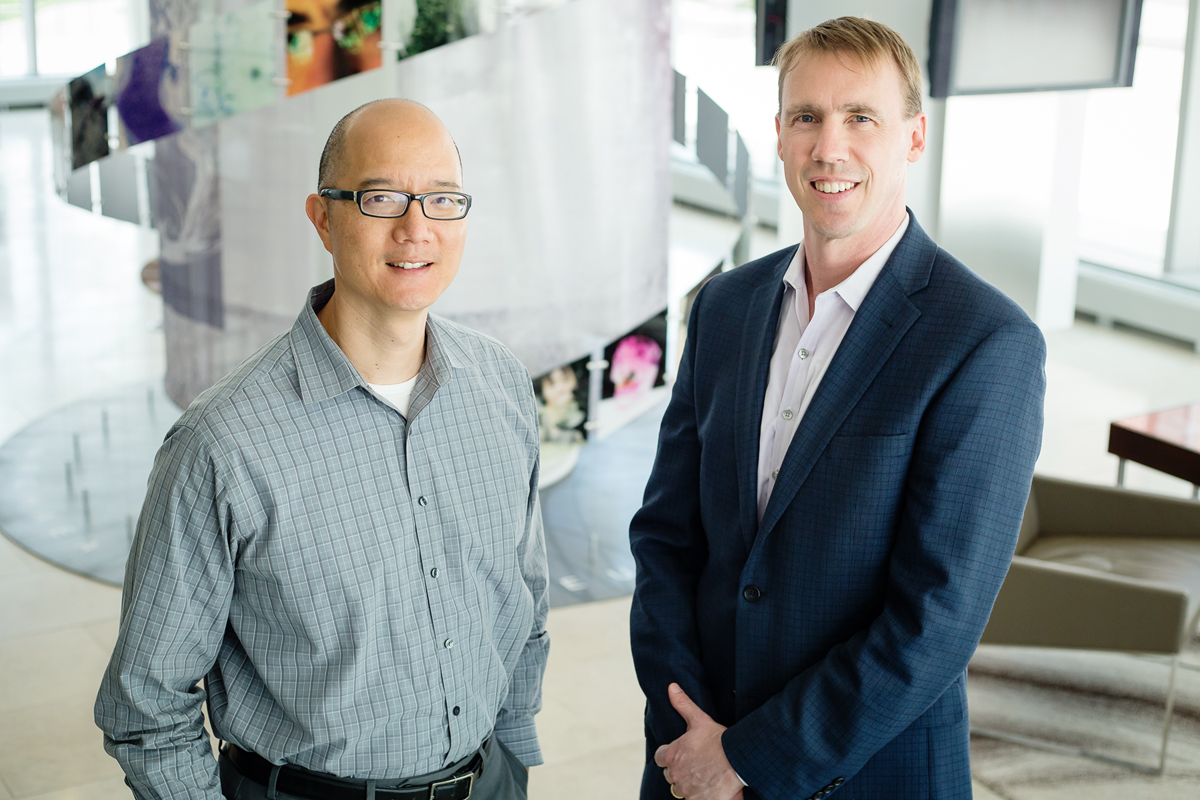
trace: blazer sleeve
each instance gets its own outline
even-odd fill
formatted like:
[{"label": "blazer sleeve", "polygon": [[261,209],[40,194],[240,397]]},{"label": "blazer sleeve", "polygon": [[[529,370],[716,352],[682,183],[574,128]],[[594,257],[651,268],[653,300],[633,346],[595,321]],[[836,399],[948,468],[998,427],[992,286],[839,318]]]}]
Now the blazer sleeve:
[{"label": "blazer sleeve", "polygon": [[658,744],[669,743],[686,732],[686,726],[668,701],[667,686],[676,681],[695,702],[710,715],[715,712],[700,656],[695,610],[695,590],[709,550],[702,525],[699,493],[701,452],[694,392],[697,344],[706,286],[695,299],[688,325],[688,333],[671,399],[660,427],[658,451],[640,510],[633,517],[630,529],[631,550],[636,564],[636,580],[631,611],[631,643],[636,672],[647,701],[647,735]]},{"label": "blazer sleeve", "polygon": [[1011,560],[1041,443],[1045,386],[1045,344],[1041,333],[1028,319],[1000,326],[977,346],[927,408],[917,433],[892,555],[883,609],[870,625],[831,649],[824,659],[791,680],[781,692],[724,732],[722,743],[733,768],[764,798],[788,798],[807,787],[819,788],[833,778],[854,775],[870,757],[918,719],[964,671],[978,643]]}]

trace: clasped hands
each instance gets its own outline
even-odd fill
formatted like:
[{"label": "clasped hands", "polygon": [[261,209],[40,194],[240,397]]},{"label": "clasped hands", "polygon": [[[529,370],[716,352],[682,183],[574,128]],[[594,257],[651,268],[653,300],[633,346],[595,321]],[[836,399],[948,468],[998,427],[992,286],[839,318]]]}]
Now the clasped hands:
[{"label": "clasped hands", "polygon": [[689,698],[678,684],[672,682],[668,689],[669,701],[688,726],[685,734],[669,744],[659,747],[654,756],[655,764],[664,768],[664,777],[672,786],[672,796],[689,800],[741,800],[743,785],[724,754],[720,738],[726,728],[713,720]]}]

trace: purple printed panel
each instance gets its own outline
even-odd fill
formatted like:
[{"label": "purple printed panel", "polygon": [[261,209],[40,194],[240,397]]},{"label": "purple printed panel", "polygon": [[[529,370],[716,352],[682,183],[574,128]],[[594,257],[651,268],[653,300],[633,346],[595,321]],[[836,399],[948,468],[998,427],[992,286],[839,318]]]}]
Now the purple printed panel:
[{"label": "purple printed panel", "polygon": [[115,79],[116,89],[116,105],[120,120],[121,146],[128,146],[170,135],[183,129],[185,124],[178,114],[178,108],[183,105],[182,92],[186,90],[187,80],[175,57],[176,51],[170,38],[165,36],[153,40],[150,44],[118,59]]}]

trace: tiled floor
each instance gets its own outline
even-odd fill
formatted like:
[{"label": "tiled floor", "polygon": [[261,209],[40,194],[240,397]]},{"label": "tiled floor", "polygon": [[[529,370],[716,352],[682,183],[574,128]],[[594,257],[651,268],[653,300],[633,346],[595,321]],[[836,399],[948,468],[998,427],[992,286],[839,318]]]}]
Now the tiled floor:
[{"label": "tiled floor", "polygon": [[[47,410],[116,386],[147,380],[163,373],[159,299],[141,287],[137,274],[154,245],[131,227],[63,205],[50,191],[43,116],[27,113],[0,113],[0,443]],[[103,753],[91,716],[92,699],[115,637],[120,598],[118,590],[65,573],[24,552],[0,536],[0,800],[104,800],[129,797],[115,763]],[[555,609],[549,622],[553,641],[539,727],[548,764],[532,771],[531,797],[617,798],[635,796],[642,756],[641,701],[627,647],[627,598]],[[1072,330],[1051,333],[1046,442],[1039,469],[1045,473],[1105,483],[1115,480],[1116,460],[1104,452],[1109,419],[1200,398],[1200,356],[1125,332],[1078,323]],[[1117,771],[1065,787],[1032,787],[1012,800],[1058,800],[1138,796],[1195,797],[1200,788],[1193,779],[1150,779]],[[1127,478],[1131,486],[1187,497],[1191,486],[1132,465]],[[1043,756],[1020,752],[1011,769],[1026,769]],[[979,785],[976,796],[989,800],[1000,796]]]}]

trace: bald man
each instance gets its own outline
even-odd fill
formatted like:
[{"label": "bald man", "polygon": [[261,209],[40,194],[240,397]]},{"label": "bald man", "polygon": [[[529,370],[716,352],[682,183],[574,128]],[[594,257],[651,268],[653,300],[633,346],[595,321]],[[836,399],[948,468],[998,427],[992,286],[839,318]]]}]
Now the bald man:
[{"label": "bald man", "polygon": [[[547,652],[547,571],[537,492],[539,437],[532,383],[524,367],[498,342],[427,312],[455,276],[463,251],[470,197],[463,193],[461,163],[451,135],[431,111],[413,102],[390,100],[367,104],[337,124],[321,157],[318,192],[307,197],[306,212],[333,260],[335,279],[313,289],[294,326],[196,399],[168,434],[155,462],[126,573],[119,637],[96,702],[96,720],[137,799],[252,800],[452,800],[525,798],[528,767],[542,762],[534,724]],[[201,706],[207,700],[213,732],[224,743],[216,760],[202,727]]]}]

